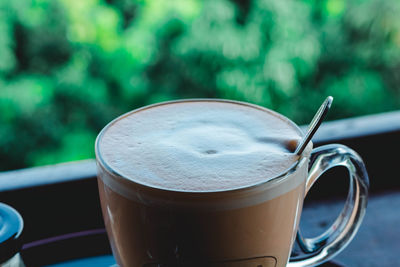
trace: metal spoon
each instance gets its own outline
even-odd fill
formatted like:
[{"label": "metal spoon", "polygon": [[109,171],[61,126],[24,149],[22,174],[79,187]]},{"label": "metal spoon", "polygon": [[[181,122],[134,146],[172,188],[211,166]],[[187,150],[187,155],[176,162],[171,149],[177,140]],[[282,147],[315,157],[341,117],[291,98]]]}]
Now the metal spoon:
[{"label": "metal spoon", "polygon": [[326,116],[331,106],[333,100],[333,96],[328,96],[325,100],[320,107],[309,125],[308,129],[306,134],[301,141],[297,146],[296,150],[294,152],[295,154],[300,155],[306,147],[309,142],[321,124],[323,120]]}]

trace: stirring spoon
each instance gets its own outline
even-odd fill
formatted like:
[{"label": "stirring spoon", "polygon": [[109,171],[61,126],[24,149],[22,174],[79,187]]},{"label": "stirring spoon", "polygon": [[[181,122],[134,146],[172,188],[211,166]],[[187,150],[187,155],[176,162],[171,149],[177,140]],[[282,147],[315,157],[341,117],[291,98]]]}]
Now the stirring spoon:
[{"label": "stirring spoon", "polygon": [[312,138],[326,116],[331,106],[333,100],[333,96],[328,96],[325,100],[320,107],[309,125],[308,129],[306,134],[301,141],[297,146],[296,150],[294,152],[295,154],[300,155],[304,150]]}]

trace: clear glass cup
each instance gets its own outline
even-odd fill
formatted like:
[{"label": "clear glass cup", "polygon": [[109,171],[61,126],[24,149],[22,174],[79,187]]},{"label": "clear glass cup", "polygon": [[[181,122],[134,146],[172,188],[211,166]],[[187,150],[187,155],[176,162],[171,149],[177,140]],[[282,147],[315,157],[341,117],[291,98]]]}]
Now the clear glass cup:
[{"label": "clear glass cup", "polygon": [[[103,134],[114,123],[109,123],[99,135],[96,142],[96,153],[99,191],[103,215],[114,256],[120,266],[224,266],[229,267],[242,266],[312,266],[329,260],[346,247],[358,230],[366,210],[369,181],[363,161],[358,154],[346,146],[335,144],[319,147],[312,150],[311,143],[291,168],[274,178],[258,184],[238,189],[212,192],[189,192],[169,190],[147,186],[121,175],[104,161],[99,145]],[[318,237],[306,239],[302,237],[298,228],[304,197],[315,182],[326,170],[342,165],[348,169],[350,181],[348,197],[343,210],[331,227]],[[178,104],[190,101],[201,102],[218,101],[227,103],[245,105],[251,108],[261,109],[287,120],[282,116],[271,111],[257,106],[240,102],[221,100],[204,100],[194,100],[176,101],[148,106],[122,116],[114,121],[132,116],[144,109],[156,109],[159,105]],[[304,255],[293,259],[288,258],[296,237]]]},{"label": "clear glass cup", "polygon": [[22,246],[22,240],[21,240],[24,223],[22,218],[18,211],[12,207],[4,203],[0,203],[0,267],[23,267],[25,266],[19,252]]}]

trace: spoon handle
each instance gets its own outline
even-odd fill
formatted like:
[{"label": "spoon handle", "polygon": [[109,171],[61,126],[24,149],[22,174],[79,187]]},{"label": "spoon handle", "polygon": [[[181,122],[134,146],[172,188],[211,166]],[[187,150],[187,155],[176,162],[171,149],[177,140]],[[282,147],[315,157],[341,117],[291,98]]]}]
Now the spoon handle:
[{"label": "spoon handle", "polygon": [[306,135],[303,138],[300,143],[297,147],[294,153],[298,155],[302,155],[301,154],[321,124],[323,120],[326,116],[331,106],[333,100],[333,96],[328,96],[325,100],[320,107],[309,125]]}]

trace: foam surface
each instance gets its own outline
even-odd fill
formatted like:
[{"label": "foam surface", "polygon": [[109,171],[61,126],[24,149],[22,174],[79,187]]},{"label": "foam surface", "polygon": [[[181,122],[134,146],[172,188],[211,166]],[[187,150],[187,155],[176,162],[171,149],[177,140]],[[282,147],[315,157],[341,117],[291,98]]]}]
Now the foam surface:
[{"label": "foam surface", "polygon": [[106,128],[101,137],[98,147],[100,153],[105,163],[121,175],[138,183],[171,190],[203,192],[234,189],[259,183],[272,178],[288,169],[298,158],[287,149],[287,144],[300,139],[300,134],[294,126],[284,119],[264,110],[230,102],[200,102],[183,102],[172,104],[166,104],[133,112],[115,121]]}]

